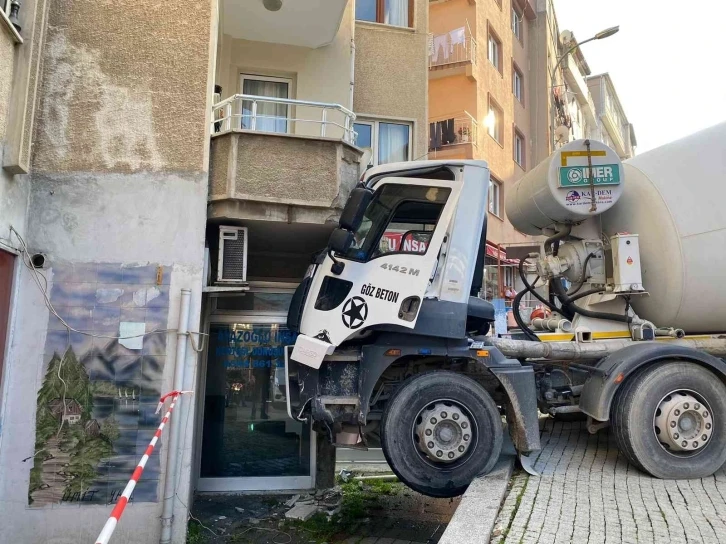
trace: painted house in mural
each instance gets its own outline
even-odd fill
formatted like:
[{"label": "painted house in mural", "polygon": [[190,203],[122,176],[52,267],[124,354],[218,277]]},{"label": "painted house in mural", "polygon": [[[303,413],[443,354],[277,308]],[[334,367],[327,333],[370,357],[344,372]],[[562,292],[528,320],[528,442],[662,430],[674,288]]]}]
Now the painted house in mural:
[{"label": "painted house in mural", "polygon": [[[182,422],[180,450],[170,453],[166,435],[153,453],[131,499],[144,507],[127,509],[113,539],[130,544],[185,541],[187,513],[195,490],[231,490],[312,488],[333,469],[310,427],[286,417],[283,346],[295,341],[284,322],[292,292],[304,276],[311,253],[324,246],[346,199],[365,166],[421,158],[427,154],[427,0],[374,0],[283,0],[279,11],[262,1],[211,0],[183,4],[175,0],[22,0],[16,20],[10,21],[10,2],[0,1],[0,542],[46,543],[49,535],[70,542],[93,542],[160,421],[154,412],[160,395],[171,390],[176,370],[184,372],[184,387],[197,393],[181,400],[175,415]],[[186,360],[175,360],[182,288],[192,290],[189,330],[211,333],[199,356],[189,341]],[[235,241],[240,259],[229,263],[237,276],[227,279],[220,249],[221,226],[247,233]],[[164,495],[165,473],[171,458],[180,468],[175,495]],[[23,266],[25,248],[44,262],[35,271]],[[134,340],[115,340],[124,331],[140,331]]]},{"label": "painted house in mural", "polygon": [[81,420],[82,409],[79,403],[74,399],[63,399],[59,398],[53,400],[49,405],[50,412],[64,423],[73,424],[79,423]]}]

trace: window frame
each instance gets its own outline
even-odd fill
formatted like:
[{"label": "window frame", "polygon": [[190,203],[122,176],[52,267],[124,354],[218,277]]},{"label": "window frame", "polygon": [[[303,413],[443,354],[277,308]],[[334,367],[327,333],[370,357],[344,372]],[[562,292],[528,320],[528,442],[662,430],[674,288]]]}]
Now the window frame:
[{"label": "window frame", "polygon": [[488,97],[488,107],[487,116],[491,110],[495,112],[495,127],[497,127],[498,137],[493,135],[490,127],[487,127],[487,132],[490,137],[502,147],[504,147],[503,142],[503,122],[504,114],[503,110],[490,94]]},{"label": "window frame", "polygon": [[[488,213],[496,217],[501,220],[502,219],[502,200],[503,184],[497,177],[490,173],[488,192],[488,196],[487,209]],[[496,211],[492,211],[492,204],[495,202],[493,198],[493,191],[491,190],[492,186],[496,186]]]},{"label": "window frame", "polygon": [[[260,81],[266,81],[278,83],[285,83],[288,87],[287,99],[294,100],[292,96],[293,92],[293,79],[289,77],[273,76],[244,72],[239,72],[238,85],[239,83],[239,93],[244,95],[244,83],[245,79]],[[287,104],[286,109],[286,131],[278,134],[290,134],[292,129],[292,111],[293,106]],[[240,116],[238,128],[242,130],[253,130],[251,129],[242,129],[243,115],[243,104],[240,104]],[[258,129],[255,129],[255,132],[263,132]]]},{"label": "window frame", "polygon": [[[523,133],[514,125],[513,136],[513,158],[515,163],[519,165],[522,169],[526,169],[526,139]],[[521,152],[519,158],[517,151],[517,144],[518,140],[522,143],[519,147]]]},{"label": "window frame", "polygon": [[514,0],[513,0],[511,8],[511,15],[512,19],[511,23],[511,27],[513,34],[522,45],[524,44],[524,13],[520,14],[515,6]]},{"label": "window frame", "polygon": [[[424,257],[426,256],[431,246],[430,241],[427,244],[426,249],[423,253],[407,251],[402,250],[376,254],[377,249],[380,248],[381,239],[384,237],[386,231],[402,204],[413,202],[425,204],[430,204],[430,201],[418,198],[407,198],[399,201],[391,211],[384,226],[379,232],[375,233],[370,245],[365,251],[365,257],[360,258],[348,253],[341,254],[336,252],[336,256],[341,259],[347,260],[352,262],[367,263],[383,258],[401,254]],[[438,226],[445,208],[451,196],[452,190],[448,188],[442,188],[447,191],[446,198],[441,205],[438,215],[431,231],[432,237]],[[399,183],[386,183],[376,189],[374,196],[369,205],[370,206],[376,199],[380,198],[380,194],[386,187],[399,185],[406,186]],[[414,187],[426,187],[425,185]],[[348,248],[349,253],[352,248]]]},{"label": "window frame", "polygon": [[366,125],[372,127],[371,134],[371,146],[372,150],[370,167],[380,166],[378,148],[380,123],[387,124],[393,124],[404,125],[408,127],[408,156],[404,162],[408,162],[412,160],[413,150],[413,122],[409,121],[389,119],[364,119],[356,118],[353,125],[355,131],[355,125],[360,124]]},{"label": "window frame", "polygon": [[[503,76],[503,50],[502,41],[493,29],[491,25],[488,25],[487,32],[487,57],[491,65]],[[492,61],[491,54],[491,43],[494,43],[496,50],[496,63]]]},{"label": "window frame", "polygon": [[415,28],[414,13],[415,15],[414,4],[414,0],[402,0],[408,2],[408,26],[393,25],[389,23],[385,23],[385,4],[386,0],[373,0],[375,4],[376,20],[372,21],[363,19],[357,19],[354,12],[354,18],[356,22],[380,24],[395,28]]},{"label": "window frame", "polygon": [[[519,68],[515,61],[512,61],[512,91],[515,98],[524,108],[525,104],[525,100],[524,77],[523,72]],[[515,83],[515,75],[519,80],[519,96],[517,95]]]}]

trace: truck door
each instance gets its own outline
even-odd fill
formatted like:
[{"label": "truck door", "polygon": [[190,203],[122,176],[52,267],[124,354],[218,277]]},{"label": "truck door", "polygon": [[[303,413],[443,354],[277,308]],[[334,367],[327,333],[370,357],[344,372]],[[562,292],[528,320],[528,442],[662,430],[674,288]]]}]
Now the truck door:
[{"label": "truck door", "polygon": [[[316,273],[310,288],[300,329],[306,336],[317,336],[336,345],[373,325],[392,324],[408,328],[415,326],[422,301],[436,268],[443,243],[452,222],[461,189],[460,182],[441,180],[390,177],[380,181],[347,250],[327,256]],[[340,274],[333,273],[335,261],[345,264]]]}]

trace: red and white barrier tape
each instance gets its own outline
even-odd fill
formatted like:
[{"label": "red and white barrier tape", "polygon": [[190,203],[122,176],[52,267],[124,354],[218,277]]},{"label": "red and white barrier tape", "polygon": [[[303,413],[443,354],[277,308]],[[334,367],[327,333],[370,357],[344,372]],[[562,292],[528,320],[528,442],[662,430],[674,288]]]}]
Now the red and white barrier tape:
[{"label": "red and white barrier tape", "polygon": [[173,391],[161,397],[156,413],[158,414],[167,398],[171,397],[172,401],[167,412],[163,418],[139,463],[134,471],[132,476],[118,500],[101,532],[96,540],[96,544],[107,544],[113,533],[135,488],[136,484],[142,475],[144,468],[158,441],[166,424],[169,420],[177,399],[180,395],[193,393],[193,391]]}]

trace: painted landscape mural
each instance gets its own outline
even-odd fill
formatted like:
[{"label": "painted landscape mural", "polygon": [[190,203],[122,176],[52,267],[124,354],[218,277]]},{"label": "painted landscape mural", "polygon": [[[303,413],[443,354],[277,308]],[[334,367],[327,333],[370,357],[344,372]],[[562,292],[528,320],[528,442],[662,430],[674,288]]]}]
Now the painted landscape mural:
[{"label": "painted landscape mural", "polygon": [[[116,264],[75,264],[53,265],[53,283],[49,298],[59,315],[72,327],[87,334],[71,333],[55,315],[50,316],[45,347],[45,373],[37,398],[35,455],[30,473],[28,500],[31,507],[47,507],[51,505],[109,504],[117,500],[159,423],[159,417],[154,413],[160,395],[168,333],[146,335],[136,343],[107,337],[118,336],[121,327],[141,328],[145,333],[167,328],[170,269],[154,265],[129,267]],[[157,502],[160,464],[158,445],[132,497],[134,502]]]}]

